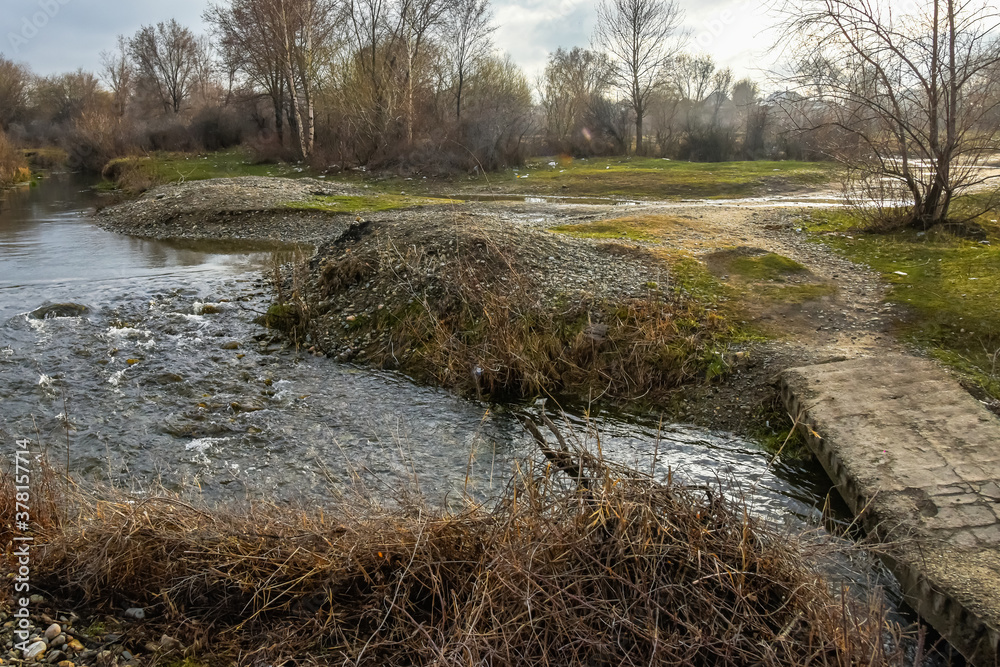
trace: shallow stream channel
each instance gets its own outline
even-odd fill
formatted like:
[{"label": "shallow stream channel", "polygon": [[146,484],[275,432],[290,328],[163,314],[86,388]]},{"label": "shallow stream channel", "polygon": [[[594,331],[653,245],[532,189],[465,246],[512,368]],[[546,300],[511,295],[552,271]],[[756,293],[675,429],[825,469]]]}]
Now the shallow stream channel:
[{"label": "shallow stream channel", "polygon": [[[179,244],[130,238],[98,229],[90,216],[100,199],[83,180],[56,174],[35,186],[0,193],[0,447],[13,455],[16,440],[30,439],[57,469],[68,467],[74,478],[111,481],[139,491],[154,485],[212,500],[249,497],[314,503],[357,478],[389,497],[401,488],[418,489],[432,505],[460,503],[467,493],[484,499],[506,485],[516,460],[532,455],[532,443],[518,420],[534,406],[487,405],[414,383],[401,375],[342,364],[287,347],[253,320],[266,310],[273,296],[265,276],[275,264],[289,259],[293,249],[198,242]],[[552,413],[592,445],[598,436],[605,457],[694,483],[722,484],[746,498],[753,511],[796,532],[818,529],[832,486],[815,460],[776,459],[757,444],[728,434],[647,419]]]},{"label": "shallow stream channel", "polygon": [[[29,438],[48,453],[49,460],[79,476],[140,485],[153,482],[215,498],[247,494],[281,498],[320,496],[356,474],[376,478],[389,494],[395,486],[415,484],[435,504],[469,490],[486,496],[507,482],[514,459],[530,454],[531,442],[517,418],[531,406],[498,406],[469,401],[442,390],[416,385],[401,375],[340,364],[285,347],[254,321],[273,297],[264,274],[290,254],[291,249],[186,242],[182,245],[126,237],[98,229],[89,216],[100,200],[81,180],[57,175],[36,186],[4,192],[0,213],[0,434],[8,450],[16,439]],[[599,433],[604,454],[647,469],[673,473],[695,482],[736,481],[757,510],[776,520],[815,526],[831,485],[815,462],[777,461],[755,444],[733,436],[658,421],[569,414],[577,434]]]}]

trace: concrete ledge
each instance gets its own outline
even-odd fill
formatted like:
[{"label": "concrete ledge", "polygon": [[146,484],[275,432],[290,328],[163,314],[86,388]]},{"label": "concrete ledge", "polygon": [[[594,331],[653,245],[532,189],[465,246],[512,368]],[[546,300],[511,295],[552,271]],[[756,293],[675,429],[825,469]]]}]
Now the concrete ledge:
[{"label": "concrete ledge", "polygon": [[907,602],[975,666],[992,667],[1000,661],[1000,422],[943,370],[928,360],[898,354],[874,359],[861,359],[786,370],[782,377],[782,395],[789,412],[796,417],[806,441],[865,529],[886,545],[886,563],[898,578]]}]

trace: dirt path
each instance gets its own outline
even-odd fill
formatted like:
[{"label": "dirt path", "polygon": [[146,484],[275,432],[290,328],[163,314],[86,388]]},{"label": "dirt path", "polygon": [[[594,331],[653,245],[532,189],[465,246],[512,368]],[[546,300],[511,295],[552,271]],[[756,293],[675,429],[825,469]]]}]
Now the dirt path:
[{"label": "dirt path", "polygon": [[[682,250],[702,261],[724,284],[737,284],[742,293],[737,306],[755,327],[768,333],[768,340],[748,344],[736,352],[739,358],[726,382],[683,390],[677,405],[671,407],[674,417],[712,427],[741,431],[758,427],[761,418],[781,409],[776,397],[780,372],[788,368],[824,362],[874,356],[902,350],[889,328],[894,319],[894,308],[883,301],[885,286],[875,273],[840,256],[821,244],[811,242],[798,225],[804,210],[781,205],[770,208],[764,204],[723,206],[711,202],[683,204],[667,203],[625,207],[607,207],[537,204],[496,206],[499,214],[518,226],[549,227],[615,219],[666,220],[656,228],[657,243],[641,242],[645,246],[659,246],[667,250]],[[786,301],[763,298],[772,287],[770,281],[742,281],[726,274],[725,264],[717,259],[735,251],[753,255],[773,253],[802,264],[808,272],[789,278],[790,282],[821,287],[827,292],[816,298]],[[597,244],[608,239],[594,239]]]}]

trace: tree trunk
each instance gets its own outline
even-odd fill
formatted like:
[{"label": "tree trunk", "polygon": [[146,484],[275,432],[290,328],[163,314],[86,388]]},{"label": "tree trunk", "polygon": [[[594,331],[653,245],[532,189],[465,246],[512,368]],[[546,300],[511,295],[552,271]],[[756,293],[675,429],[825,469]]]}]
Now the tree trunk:
[{"label": "tree trunk", "polygon": [[413,70],[413,50],[408,40],[407,47],[407,64],[406,73],[407,89],[406,93],[407,97],[406,142],[408,147],[412,147],[414,134],[414,88],[412,72]]},{"label": "tree trunk", "polygon": [[289,105],[290,114],[289,118],[294,128],[299,150],[300,158],[305,159],[309,158],[310,153],[303,126],[293,71],[291,63],[286,61],[284,65],[285,69],[285,77],[289,94]]},{"label": "tree trunk", "polygon": [[635,123],[636,133],[636,155],[640,157],[643,153],[643,142],[642,144],[643,136],[643,117],[641,113],[636,113],[636,119]]},{"label": "tree trunk", "polygon": [[275,116],[275,128],[278,144],[283,147],[285,146],[284,135],[284,103],[283,86],[279,83],[279,90],[272,96],[272,100]]},{"label": "tree trunk", "polygon": [[315,108],[310,81],[310,70],[312,66],[313,58],[312,48],[313,48],[312,26],[308,24],[305,28],[305,51],[301,74],[303,89],[304,101],[306,108],[306,117],[305,140],[306,151],[303,158],[313,154],[315,142]]}]

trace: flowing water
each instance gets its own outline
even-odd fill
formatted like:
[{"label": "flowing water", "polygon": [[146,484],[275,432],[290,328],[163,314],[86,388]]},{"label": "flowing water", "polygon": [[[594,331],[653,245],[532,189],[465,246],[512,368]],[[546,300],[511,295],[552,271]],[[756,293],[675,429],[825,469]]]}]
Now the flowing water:
[{"label": "flowing water", "polygon": [[[38,186],[5,192],[0,209],[0,445],[12,453],[15,440],[28,438],[76,476],[115,480],[139,486],[154,482],[220,499],[238,493],[283,498],[320,496],[357,475],[381,485],[389,495],[397,486],[417,484],[433,503],[470,489],[484,496],[506,483],[514,459],[530,453],[531,444],[517,419],[527,407],[486,405],[413,383],[397,374],[343,365],[281,347],[253,318],[267,307],[271,293],[260,275],[289,249],[196,243],[181,246],[120,236],[99,230],[88,217],[99,199],[80,181],[57,175]],[[755,444],[727,434],[601,415],[588,422],[599,434],[605,455],[649,469],[673,473],[691,481],[735,480],[760,513],[799,525],[816,525],[831,485],[815,462],[777,461]],[[86,313],[40,319],[31,313],[60,302],[86,305]],[[580,415],[569,415],[579,433],[589,428]]]},{"label": "flowing water", "polygon": [[[56,175],[36,187],[0,192],[0,448],[4,469],[10,465],[18,440],[28,439],[58,467],[67,466],[74,477],[118,482],[140,490],[153,483],[211,500],[240,497],[317,501],[335,489],[360,479],[386,497],[416,485],[432,504],[461,498],[466,491],[485,498],[505,485],[514,462],[533,451],[518,419],[532,406],[495,406],[463,399],[441,390],[419,386],[398,374],[345,365],[285,348],[253,320],[268,307],[271,293],[261,274],[290,256],[290,248],[208,243],[175,244],[135,239],[102,231],[89,218],[99,199],[81,180]],[[742,494],[753,512],[798,532],[818,527],[832,486],[815,460],[775,460],[759,446],[730,434],[618,416],[565,415],[577,434],[598,433],[605,456],[690,482],[725,483],[728,492]],[[899,603],[898,589],[882,570],[846,559],[827,564],[843,579],[889,586],[891,601]],[[61,316],[38,318],[38,309],[68,302],[86,307],[85,313],[59,308]]]}]

